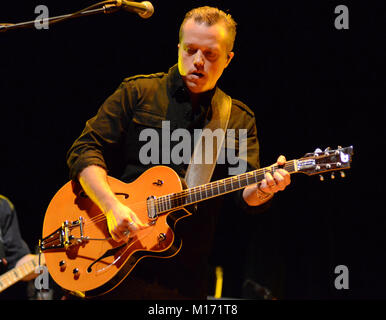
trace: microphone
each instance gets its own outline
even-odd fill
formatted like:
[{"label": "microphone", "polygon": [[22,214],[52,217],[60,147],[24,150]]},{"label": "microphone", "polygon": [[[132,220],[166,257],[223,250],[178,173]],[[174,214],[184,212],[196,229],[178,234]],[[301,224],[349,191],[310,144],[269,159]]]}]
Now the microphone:
[{"label": "microphone", "polygon": [[154,12],[154,8],[151,2],[147,1],[139,2],[135,2],[123,0],[118,0],[117,2],[118,6],[122,7],[125,11],[132,12],[136,13],[141,17],[145,19],[148,18],[152,16]]}]

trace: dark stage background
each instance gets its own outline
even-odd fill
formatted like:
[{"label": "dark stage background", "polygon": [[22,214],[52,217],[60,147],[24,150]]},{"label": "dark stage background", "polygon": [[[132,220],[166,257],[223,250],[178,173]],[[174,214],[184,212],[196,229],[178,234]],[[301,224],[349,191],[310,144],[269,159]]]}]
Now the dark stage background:
[{"label": "dark stage background", "polygon": [[[225,211],[218,232],[213,264],[224,267],[224,297],[244,297],[242,282],[250,279],[268,288],[280,299],[354,299],[385,298],[386,271],[386,222],[384,206],[385,160],[385,11],[384,1],[264,1],[247,2],[227,1],[153,1],[155,13],[148,21],[128,12],[79,18],[54,25],[48,30],[25,29],[0,33],[0,151],[0,193],[10,198],[16,207],[23,236],[33,251],[40,236],[44,214],[50,200],[61,186],[68,181],[68,170],[65,163],[66,152],[85,124],[103,102],[127,76],[165,71],[177,61],[178,29],[184,14],[191,8],[206,4],[228,10],[238,23],[238,34],[235,46],[235,57],[220,81],[220,88],[243,102],[255,111],[261,147],[261,160],[263,167],[272,164],[280,153],[291,159],[298,158],[318,147],[322,148],[353,145],[355,153],[352,166],[345,179],[319,181],[318,176],[292,175],[292,183],[286,191],[278,194],[271,209],[260,216],[239,218],[238,212]],[[8,3],[0,9],[0,22],[19,22],[35,19],[34,8],[41,3],[47,5],[52,16],[75,12],[97,1],[54,1],[40,0]],[[349,30],[338,30],[334,27],[335,7],[340,4],[347,4],[349,11]],[[349,268],[349,290],[336,290],[334,268],[343,264]]]}]

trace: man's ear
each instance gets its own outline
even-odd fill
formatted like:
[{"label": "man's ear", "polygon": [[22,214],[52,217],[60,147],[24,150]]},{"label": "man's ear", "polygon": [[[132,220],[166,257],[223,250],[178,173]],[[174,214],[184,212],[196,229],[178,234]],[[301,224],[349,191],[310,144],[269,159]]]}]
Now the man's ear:
[{"label": "man's ear", "polygon": [[231,60],[232,60],[234,56],[234,52],[229,52],[227,56],[227,61],[225,67],[226,68],[229,64]]}]

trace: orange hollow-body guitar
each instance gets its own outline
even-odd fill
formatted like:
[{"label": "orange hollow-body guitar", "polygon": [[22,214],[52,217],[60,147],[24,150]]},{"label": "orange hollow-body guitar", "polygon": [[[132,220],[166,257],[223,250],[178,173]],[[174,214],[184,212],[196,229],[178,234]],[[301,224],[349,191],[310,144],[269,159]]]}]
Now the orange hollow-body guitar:
[{"label": "orange hollow-body guitar", "polygon": [[[279,168],[275,165],[260,169],[192,188],[184,190],[180,178],[174,170],[165,166],[157,166],[147,170],[134,182],[127,184],[108,176],[108,182],[112,190],[120,201],[131,209],[147,227],[138,231],[126,242],[117,242],[112,239],[108,229],[105,216],[101,211],[84,192],[78,183],[70,181],[59,190],[49,204],[44,220],[42,237],[39,246],[45,257],[46,265],[54,281],[66,290],[83,297],[90,297],[103,294],[115,288],[133,269],[142,258],[149,257],[170,258],[179,252],[182,242],[175,235],[174,230],[178,220],[190,214],[185,208],[186,206],[261,182],[267,172],[272,173]],[[307,154],[304,158],[288,161],[283,167],[290,173],[301,172],[310,175],[331,171],[349,169],[351,160],[352,147]]]},{"label": "orange hollow-body guitar", "polygon": [[163,166],[159,166],[148,170],[132,183],[127,184],[108,176],[109,184],[113,191],[121,202],[131,208],[142,222],[147,223],[148,227],[139,231],[127,242],[119,243],[111,239],[104,214],[99,209],[84,193],[77,183],[69,182],[61,188],[51,201],[46,213],[43,226],[43,238],[41,246],[45,254],[47,267],[53,279],[62,287],[76,294],[88,296],[99,295],[109,291],[119,284],[130,272],[139,260],[145,256],[170,257],[176,254],[179,250],[181,245],[179,240],[175,239],[173,229],[176,221],[182,216],[181,211],[174,217],[169,214],[159,214],[155,217],[149,217],[149,195],[155,198],[163,195],[182,191],[182,184],[177,174],[170,168]]}]

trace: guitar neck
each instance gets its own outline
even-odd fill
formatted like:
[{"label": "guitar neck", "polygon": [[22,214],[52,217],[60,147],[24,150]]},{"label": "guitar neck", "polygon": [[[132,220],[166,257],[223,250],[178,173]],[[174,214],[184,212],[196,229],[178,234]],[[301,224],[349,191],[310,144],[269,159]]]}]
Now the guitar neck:
[{"label": "guitar neck", "polygon": [[[265,173],[269,173],[273,174],[276,170],[280,168],[277,164],[269,167],[259,169],[235,176],[212,182],[202,185],[181,191],[181,192],[170,194],[157,198],[155,202],[158,212],[160,213],[183,207],[189,205],[232,192],[246,187],[247,186],[259,183],[264,179]],[[297,160],[289,161],[282,167],[290,173],[294,173],[298,171],[297,166]]]},{"label": "guitar neck", "polygon": [[25,277],[35,272],[35,269],[38,265],[38,261],[36,259],[32,259],[27,262],[19,266],[8,271],[2,275],[0,277],[0,292],[11,286]]}]

